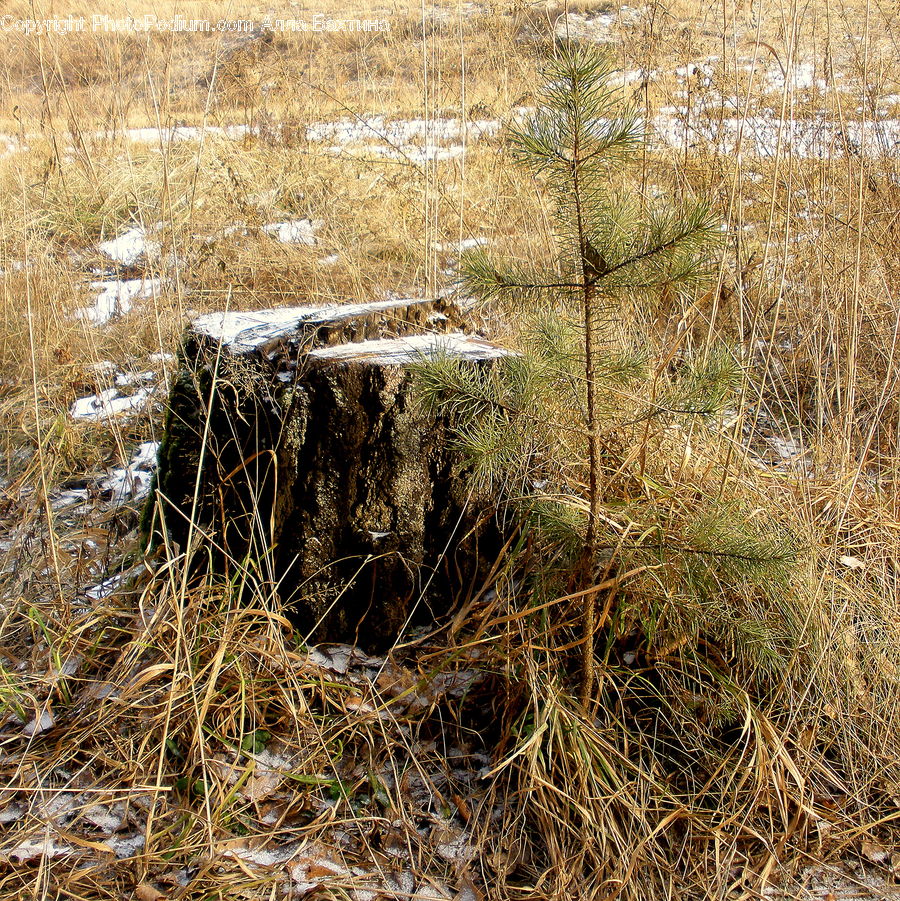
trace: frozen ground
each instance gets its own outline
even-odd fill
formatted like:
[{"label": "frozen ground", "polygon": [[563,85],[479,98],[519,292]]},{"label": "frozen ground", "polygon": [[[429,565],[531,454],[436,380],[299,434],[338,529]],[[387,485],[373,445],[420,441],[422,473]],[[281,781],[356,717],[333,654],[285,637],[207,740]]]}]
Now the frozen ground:
[{"label": "frozen ground", "polygon": [[[678,150],[700,145],[722,154],[742,153],[748,156],[766,158],[781,152],[820,159],[850,155],[876,157],[893,152],[900,142],[900,119],[888,115],[900,102],[900,95],[888,94],[876,99],[863,95],[853,79],[839,72],[824,77],[820,65],[810,59],[784,67],[768,58],[742,56],[738,62],[741,80],[723,70],[718,56],[678,65],[668,74],[678,87],[673,96],[679,103],[661,108],[646,124],[660,146]],[[347,154],[396,159],[417,164],[456,159],[472,144],[498,137],[504,124],[499,119],[464,120],[444,117],[402,119],[377,115],[350,117],[307,125],[304,135],[307,145],[330,154]],[[92,139],[99,142],[121,138],[153,146],[205,139],[238,141],[256,133],[248,125],[209,125],[99,132]],[[154,248],[145,231],[137,227],[100,246],[114,259],[127,264]],[[285,222],[264,226],[263,230],[292,243],[311,243],[307,227]],[[661,80],[667,73],[635,69],[622,71],[614,77],[628,92],[643,83]],[[0,147],[11,153],[28,147],[13,135],[0,135]],[[782,94],[789,97],[786,117],[780,115]],[[832,94],[844,96],[839,105],[827,101]],[[515,114],[522,116],[529,111],[521,107]]]}]

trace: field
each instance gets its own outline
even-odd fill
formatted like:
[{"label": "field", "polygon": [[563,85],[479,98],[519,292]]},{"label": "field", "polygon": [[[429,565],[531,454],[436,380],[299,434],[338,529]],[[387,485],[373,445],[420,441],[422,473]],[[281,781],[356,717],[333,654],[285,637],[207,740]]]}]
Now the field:
[{"label": "field", "polygon": [[[0,489],[0,898],[404,898],[893,898],[900,869],[900,232],[900,14],[891,4],[833,0],[650,4],[292,2],[277,13],[262,4],[142,2],[131,6],[66,3],[7,2],[0,11],[0,413],[4,466]],[[447,629],[411,636],[383,659],[343,646],[313,648],[293,634],[272,590],[247,603],[233,585],[189,568],[190,547],[143,555],[138,525],[185,328],[199,313],[451,294],[463,249],[477,247],[514,262],[553,261],[553,210],[539,179],[512,165],[506,129],[534,108],[546,57],[564,40],[606,47],[622,101],[638,109],[649,139],[630,189],[642,201],[702,197],[722,216],[723,237],[711,288],[639,308],[627,324],[660,367],[725,344],[741,362],[743,386],[711,425],[619,429],[621,492],[604,512],[631,536],[639,501],[682,523],[701,520],[711,498],[792,535],[799,550],[781,607],[759,609],[745,597],[650,633],[642,618],[659,598],[680,603],[672,583],[643,577],[628,585],[599,675],[604,709],[586,715],[563,665],[573,612],[563,604],[550,626],[519,605],[516,574],[499,566]],[[472,312],[473,327],[494,341],[520,345],[524,337],[498,305]],[[757,651],[777,619],[789,637]]]}]

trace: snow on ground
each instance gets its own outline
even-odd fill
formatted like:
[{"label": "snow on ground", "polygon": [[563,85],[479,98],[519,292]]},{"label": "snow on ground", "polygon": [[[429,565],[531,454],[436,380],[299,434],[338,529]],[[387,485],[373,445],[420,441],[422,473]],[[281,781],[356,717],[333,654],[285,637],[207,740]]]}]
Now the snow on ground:
[{"label": "snow on ground", "polygon": [[10,272],[21,272],[29,268],[26,264],[25,261],[12,259],[5,262],[5,268],[0,269],[0,278]]},{"label": "snow on ground", "polygon": [[95,600],[99,600],[109,596],[120,586],[122,579],[121,575],[118,574],[104,580],[96,585],[86,590],[85,594],[88,599]]},{"label": "snow on ground", "polygon": [[[122,369],[110,360],[100,360],[86,365],[85,369],[92,374],[99,388],[95,393],[77,399],[70,405],[69,414],[75,420],[99,422],[122,416],[138,413],[146,409],[151,400],[160,389],[165,389],[165,370],[176,361],[172,354],[153,354],[153,362],[162,364],[163,373],[156,369]],[[152,471],[157,447],[151,441],[139,447],[130,465],[136,471]],[[100,490],[111,490],[111,485]]]},{"label": "snow on ground", "polygon": [[438,252],[446,252],[461,253],[485,246],[490,242],[486,237],[473,237],[454,242],[437,242],[433,243],[434,250]]},{"label": "snow on ground", "polygon": [[126,266],[132,266],[143,260],[149,259],[158,255],[160,250],[160,243],[147,237],[150,232],[158,232],[164,227],[164,223],[158,223],[148,230],[141,226],[132,227],[114,238],[100,243],[97,248],[112,260]]},{"label": "snow on ground", "polygon": [[351,151],[421,164],[426,162],[449,160],[461,156],[465,151],[467,143],[498,135],[503,123],[495,119],[484,119],[469,121],[453,118],[389,120],[383,116],[371,116],[314,124],[307,128],[306,137],[310,143],[327,143],[326,152],[338,155]]},{"label": "snow on ground", "polygon": [[273,238],[284,244],[314,245],[318,243],[316,233],[324,224],[324,220],[312,220],[308,218],[301,218],[266,224],[258,227],[248,225],[242,222],[238,222],[223,228],[211,235],[193,235],[194,239],[209,244],[236,235],[246,236],[252,233],[261,233]]},{"label": "snow on ground", "polygon": [[[452,160],[461,156],[465,153],[465,147],[461,145],[453,145],[443,147],[430,143],[422,147],[407,145],[403,147],[398,147],[373,144],[366,144],[357,149],[359,153],[406,161],[418,165],[422,165],[428,162]],[[344,153],[346,148],[339,146],[328,147],[329,152],[336,154]]]},{"label": "snow on ground", "polygon": [[[746,116],[732,115],[724,117],[702,114],[695,108],[670,106],[662,108],[648,123],[648,129],[661,145],[677,150],[704,145],[729,156],[739,148],[745,155],[766,158],[775,156],[780,140],[782,149],[800,157],[823,159],[851,154],[874,157],[893,152],[900,142],[900,120],[886,118],[877,120],[849,119],[842,125],[823,114],[783,121],[774,109],[762,109]],[[452,159],[466,151],[461,139],[475,140],[497,136],[503,127],[501,120],[477,120],[464,125],[459,119],[413,119],[390,122],[383,117],[371,117],[310,125],[306,137],[312,143],[327,143],[328,152],[343,153],[354,148],[366,153],[421,162],[428,160]],[[815,85],[821,87],[810,64],[798,64],[787,74],[791,85],[797,89]],[[718,98],[715,104],[701,96],[699,103],[706,114],[724,108],[734,113],[738,98]],[[711,67],[695,65],[687,68],[709,80]],[[778,70],[769,73],[767,84],[775,85],[785,77]],[[644,77],[640,71],[623,74],[629,79]],[[280,229],[288,223],[277,223],[264,229]]]},{"label": "snow on ground", "polygon": [[615,10],[593,13],[573,13],[558,16],[553,30],[558,38],[564,40],[577,40],[598,43],[611,43],[619,38],[612,28],[617,24],[632,25],[639,21],[645,14],[645,8],[632,7],[624,5]]},{"label": "snow on ground", "polygon": [[[739,151],[750,157],[772,158],[779,147],[800,157],[822,159],[853,155],[876,157],[894,152],[900,143],[900,120],[893,118],[868,119],[857,116],[841,124],[822,112],[782,120],[774,108],[750,109],[740,116],[741,102],[737,95],[725,96],[709,89],[714,69],[707,63],[691,63],[675,68],[676,79],[705,89],[679,92],[686,105],[664,107],[646,123],[659,146],[677,150],[706,145],[723,155]],[[468,143],[497,136],[504,126],[500,119],[483,119],[466,122],[456,118],[388,120],[385,116],[369,116],[308,125],[305,138],[333,155],[358,154],[402,160],[419,165],[429,162],[456,159],[464,154]],[[817,75],[813,62],[795,64],[785,73],[777,66],[767,68],[760,82],[768,93],[779,92],[786,87],[793,93],[849,89],[849,80],[835,75],[830,85]],[[104,253],[123,265],[132,265],[159,252],[159,245],[138,225],[99,246]],[[314,244],[315,223],[304,220],[290,220],[262,226],[263,231],[286,243]],[[179,140],[199,139],[205,133],[233,139],[246,135],[246,127],[178,129]],[[617,74],[614,79],[625,85],[659,75],[635,69]],[[147,140],[158,137],[156,129],[131,129],[126,134],[134,140]],[[893,94],[879,100],[879,109],[888,109],[898,100]],[[242,226],[234,226],[230,231],[241,231]]]},{"label": "snow on ground", "polygon": [[87,420],[97,422],[108,420],[122,414],[139,412],[145,408],[153,392],[152,388],[141,388],[132,395],[122,395],[118,387],[112,387],[91,395],[77,399],[70,408],[70,416],[77,420]]},{"label": "snow on ground", "polygon": [[410,119],[390,120],[383,116],[369,116],[314,124],[307,127],[306,138],[311,143],[328,142],[339,146],[343,146],[376,138],[398,146],[409,144],[417,139],[433,143],[442,142],[456,142],[496,136],[502,126],[500,121],[495,119],[479,119],[466,122],[458,118]]},{"label": "snow on ground", "polygon": [[127,466],[113,469],[108,476],[99,483],[100,490],[110,495],[110,499],[113,504],[118,504],[128,500],[141,501],[149,492],[153,475],[156,468],[159,442],[147,441],[140,444],[135,450]]},{"label": "snow on ground", "polygon": [[95,325],[106,325],[113,319],[125,315],[131,311],[135,300],[152,297],[162,288],[160,279],[150,279],[104,280],[91,282],[89,286],[91,290],[101,292],[95,297],[94,305],[76,310],[75,317]]},{"label": "snow on ground", "polygon": [[[238,124],[222,126],[209,125],[201,126],[191,126],[181,125],[163,128],[151,127],[128,128],[124,132],[125,138],[138,143],[161,144],[189,141],[198,141],[206,137],[222,138],[230,140],[241,140],[253,132],[249,125]],[[94,137],[99,138],[108,137],[110,132],[97,132]]]},{"label": "snow on ground", "polygon": [[823,116],[782,120],[773,110],[762,111],[754,115],[718,118],[693,116],[687,107],[666,107],[647,124],[658,144],[678,150],[707,147],[722,155],[742,154],[748,157],[773,158],[779,152],[807,159],[829,159],[848,155],[871,158],[895,153],[900,142],[900,119],[880,119],[876,121],[847,121],[843,127]]},{"label": "snow on ground", "polygon": [[315,232],[325,223],[321,220],[312,220],[305,218],[303,219],[285,221],[262,226],[262,231],[266,234],[276,238],[279,242],[287,244],[294,244],[313,245],[317,243]]}]

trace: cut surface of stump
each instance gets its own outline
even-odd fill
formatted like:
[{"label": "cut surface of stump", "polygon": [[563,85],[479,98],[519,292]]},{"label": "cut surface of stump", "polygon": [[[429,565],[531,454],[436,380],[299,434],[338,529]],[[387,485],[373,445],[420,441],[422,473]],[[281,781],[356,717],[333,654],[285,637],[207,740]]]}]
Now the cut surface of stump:
[{"label": "cut surface of stump", "polygon": [[413,397],[409,363],[445,354],[475,366],[496,366],[510,351],[474,335],[422,331],[430,325],[453,326],[456,312],[439,302],[400,300],[334,307],[300,307],[249,313],[211,314],[195,321],[184,342],[182,368],[171,392],[154,497],[146,515],[158,537],[162,531],[183,550],[188,542],[209,541],[215,566],[228,574],[245,572],[265,590],[273,586],[288,605],[299,631],[315,640],[351,641],[376,650],[392,644],[406,623],[431,622],[494,561],[499,539],[490,497],[473,495],[462,458],[449,439],[445,421],[425,414]]}]

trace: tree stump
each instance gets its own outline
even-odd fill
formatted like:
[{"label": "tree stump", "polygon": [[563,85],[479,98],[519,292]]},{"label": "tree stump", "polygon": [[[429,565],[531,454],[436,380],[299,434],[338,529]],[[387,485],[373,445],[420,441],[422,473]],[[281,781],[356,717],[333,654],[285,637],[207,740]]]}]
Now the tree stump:
[{"label": "tree stump", "polygon": [[194,322],[183,345],[181,369],[170,394],[155,490],[145,515],[145,527],[159,540],[164,533],[183,550],[190,538],[208,542],[215,567],[225,574],[249,573],[251,582],[275,587],[301,631],[316,640],[353,642],[377,651],[393,643],[406,623],[430,621],[450,607],[454,594],[485,570],[500,546],[491,497],[473,496],[462,459],[448,439],[445,421],[424,414],[412,396],[409,362],[446,353],[477,366],[493,366],[509,352],[480,338],[456,332],[423,331],[423,327],[453,328],[455,313],[441,303],[400,300],[338,307],[309,307],[204,316]]}]

